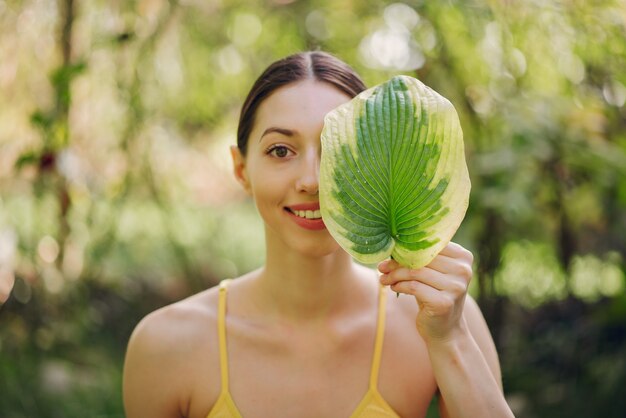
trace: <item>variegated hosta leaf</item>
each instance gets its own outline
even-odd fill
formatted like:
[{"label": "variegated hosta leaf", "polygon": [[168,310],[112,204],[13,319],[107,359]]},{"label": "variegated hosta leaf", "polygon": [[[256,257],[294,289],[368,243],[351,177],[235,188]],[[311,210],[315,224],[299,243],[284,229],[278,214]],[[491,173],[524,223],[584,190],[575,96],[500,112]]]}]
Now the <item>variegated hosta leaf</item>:
[{"label": "variegated hosta leaf", "polygon": [[322,152],[320,174],[320,208],[325,225],[338,243],[358,260],[364,263],[375,263],[391,256],[404,266],[419,268],[429,263],[452,238],[465,215],[469,202],[470,182],[464,152],[462,132],[456,111],[449,101],[416,79],[406,76],[397,76],[387,82],[363,92],[355,98],[326,115],[322,135]]}]

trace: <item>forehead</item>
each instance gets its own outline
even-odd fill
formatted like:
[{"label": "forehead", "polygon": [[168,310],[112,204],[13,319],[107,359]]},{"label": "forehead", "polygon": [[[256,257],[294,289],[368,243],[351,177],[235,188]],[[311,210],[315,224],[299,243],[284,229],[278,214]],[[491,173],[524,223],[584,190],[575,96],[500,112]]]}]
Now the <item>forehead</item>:
[{"label": "forehead", "polygon": [[306,80],[287,85],[278,89],[262,102],[257,111],[253,132],[263,127],[275,126],[298,129],[298,125],[318,124],[323,122],[325,114],[352,98],[334,86],[328,83],[311,80]]}]

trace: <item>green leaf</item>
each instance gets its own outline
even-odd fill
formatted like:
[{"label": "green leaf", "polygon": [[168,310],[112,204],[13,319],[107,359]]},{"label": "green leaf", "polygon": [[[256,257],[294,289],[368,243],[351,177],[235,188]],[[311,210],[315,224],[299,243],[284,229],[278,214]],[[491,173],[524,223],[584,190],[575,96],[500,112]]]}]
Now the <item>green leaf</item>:
[{"label": "green leaf", "polygon": [[391,256],[401,264],[413,268],[419,268],[429,263],[452,238],[465,215],[469,203],[470,181],[464,154],[463,137],[457,113],[449,101],[416,79],[406,76],[397,76],[385,83],[365,91],[350,101],[326,115],[322,135],[322,152],[320,172],[320,209],[326,226],[338,243],[358,260],[364,263],[376,263]]},{"label": "green leaf", "polygon": [[15,168],[19,170],[24,167],[30,165],[38,164],[41,158],[41,152],[37,151],[28,151],[19,156],[15,163]]}]

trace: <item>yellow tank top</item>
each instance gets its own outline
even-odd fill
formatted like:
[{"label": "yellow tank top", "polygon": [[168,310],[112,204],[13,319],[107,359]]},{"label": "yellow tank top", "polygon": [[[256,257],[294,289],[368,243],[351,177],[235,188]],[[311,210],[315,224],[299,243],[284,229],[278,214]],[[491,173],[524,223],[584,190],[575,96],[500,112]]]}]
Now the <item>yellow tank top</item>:
[{"label": "yellow tank top", "polygon": [[[351,414],[350,418],[386,418],[390,417],[399,418],[399,416],[383,398],[379,392],[377,386],[379,369],[381,358],[384,335],[385,323],[386,292],[381,285],[379,292],[379,299],[377,327],[372,365],[370,375],[369,388],[354,412]],[[218,331],[221,379],[221,392],[215,404],[206,418],[242,418],[242,417],[229,392],[228,370],[225,317],[226,313],[226,293],[228,280],[224,280],[220,284],[218,304]]]}]

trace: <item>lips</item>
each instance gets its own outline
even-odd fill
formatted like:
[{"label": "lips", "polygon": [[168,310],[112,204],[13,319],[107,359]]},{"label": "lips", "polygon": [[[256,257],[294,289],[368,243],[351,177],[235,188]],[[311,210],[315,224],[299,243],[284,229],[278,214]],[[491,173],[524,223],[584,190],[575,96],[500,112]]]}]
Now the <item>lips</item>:
[{"label": "lips", "polygon": [[294,222],[301,227],[310,230],[321,230],[326,228],[321,217],[319,202],[315,202],[313,203],[308,203],[296,204],[285,207],[285,211]]},{"label": "lips", "polygon": [[320,208],[319,202],[313,202],[309,203],[304,203],[291,205],[287,207],[287,209],[294,210],[310,210],[314,211],[315,210],[319,210]]}]

